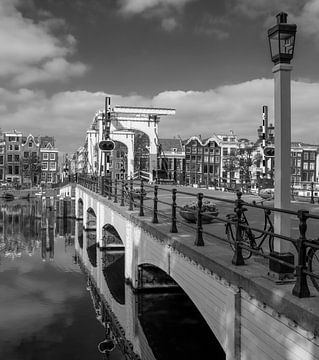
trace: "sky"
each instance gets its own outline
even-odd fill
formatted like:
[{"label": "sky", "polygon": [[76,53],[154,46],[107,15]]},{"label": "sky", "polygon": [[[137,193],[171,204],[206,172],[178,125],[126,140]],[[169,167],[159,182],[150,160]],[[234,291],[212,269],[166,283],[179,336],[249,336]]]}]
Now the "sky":
[{"label": "sky", "polygon": [[266,30],[276,23],[275,15],[282,11],[288,12],[288,22],[297,24],[295,55],[292,64],[292,140],[319,144],[318,119],[319,72],[318,68],[319,44],[319,0],[0,0],[0,128],[6,131],[15,129],[27,135],[53,135],[60,151],[71,153],[84,144],[86,132],[96,112],[104,109],[104,96],[111,96],[111,105],[164,107],[177,109],[175,116],[161,118],[159,129],[159,138],[170,138],[179,136],[185,139],[194,135],[200,135],[205,138],[213,134],[227,133],[231,130],[240,137],[256,140],[257,128],[262,122],[262,105],[269,106],[269,121],[273,123],[273,98],[274,90],[272,66]]}]

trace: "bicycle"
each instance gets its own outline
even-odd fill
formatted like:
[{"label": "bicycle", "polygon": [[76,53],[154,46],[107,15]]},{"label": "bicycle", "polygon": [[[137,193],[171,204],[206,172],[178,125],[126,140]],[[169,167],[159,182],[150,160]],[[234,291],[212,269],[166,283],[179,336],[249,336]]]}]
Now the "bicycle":
[{"label": "bicycle", "polygon": [[[274,234],[273,236],[274,229],[273,224],[270,218],[271,213],[270,209],[264,209],[264,228],[262,233],[261,231],[259,235],[254,234],[250,227],[248,220],[245,214],[247,210],[246,208],[243,208],[242,218],[239,223],[240,228],[239,230],[240,232],[241,244],[247,247],[243,247],[242,248],[242,255],[245,260],[249,259],[252,255],[254,251],[261,251],[259,252],[263,253],[262,245],[268,238],[269,250],[271,254],[274,250]],[[235,251],[236,241],[236,235],[238,219],[237,220],[237,215],[232,213],[226,215],[227,222],[225,225],[225,230],[229,244],[233,251]],[[260,240],[257,244],[256,240]],[[248,249],[254,250],[252,251]]]},{"label": "bicycle", "polygon": [[[314,248],[310,248],[307,253],[307,267],[309,271],[310,272],[318,276],[319,276],[319,249]],[[319,290],[319,279],[313,276],[309,275],[314,287],[315,287],[318,292]]]}]

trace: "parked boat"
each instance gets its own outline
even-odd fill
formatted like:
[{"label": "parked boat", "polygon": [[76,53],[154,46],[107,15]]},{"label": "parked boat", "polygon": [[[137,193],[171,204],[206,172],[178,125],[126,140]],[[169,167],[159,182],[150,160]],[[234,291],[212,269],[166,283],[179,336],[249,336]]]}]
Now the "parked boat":
[{"label": "parked boat", "polygon": [[15,199],[13,198],[15,198],[13,194],[11,193],[5,192],[7,193],[3,193],[2,196],[2,198],[8,201],[13,200]]}]

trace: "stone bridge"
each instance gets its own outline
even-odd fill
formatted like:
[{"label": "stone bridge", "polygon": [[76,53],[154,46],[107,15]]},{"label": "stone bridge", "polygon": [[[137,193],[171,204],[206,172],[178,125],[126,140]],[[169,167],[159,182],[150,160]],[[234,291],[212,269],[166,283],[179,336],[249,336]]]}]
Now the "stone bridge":
[{"label": "stone bridge", "polygon": [[[149,264],[162,270],[174,280],[185,292],[199,310],[222,347],[226,355],[226,359],[283,359],[305,360],[319,359],[319,307],[318,294],[302,300],[291,295],[291,284],[278,285],[265,276],[265,271],[261,264],[255,263],[242,267],[237,267],[231,263],[232,253],[231,249],[218,241],[209,243],[202,247],[194,247],[194,235],[190,231],[182,230],[175,234],[169,233],[168,223],[152,224],[151,218],[138,216],[138,210],[130,211],[114,202],[77,184],[75,188],[75,208],[76,218],[82,220],[84,231],[95,231],[96,246],[105,247],[105,228],[115,229],[114,243],[125,248],[125,278],[135,290],[142,286],[139,279],[139,270]],[[62,196],[71,193],[70,185],[59,190]],[[108,239],[108,244],[112,244],[112,235]]]}]

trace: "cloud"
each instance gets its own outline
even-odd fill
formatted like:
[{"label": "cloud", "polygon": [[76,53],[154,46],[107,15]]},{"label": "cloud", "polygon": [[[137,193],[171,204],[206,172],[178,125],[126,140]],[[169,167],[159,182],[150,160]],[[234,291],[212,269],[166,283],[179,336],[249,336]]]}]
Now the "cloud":
[{"label": "cloud", "polygon": [[266,18],[264,25],[266,28],[275,24],[274,14],[276,16],[279,12],[283,11],[288,13],[288,22],[297,24],[298,33],[310,38],[313,38],[317,43],[319,40],[319,0],[281,0],[280,2],[276,0],[231,0],[233,12],[243,14],[250,18],[258,18],[262,17]]},{"label": "cloud", "polygon": [[[104,107],[104,96],[111,96],[111,105],[167,107],[176,108],[176,115],[172,117],[161,117],[158,135],[163,138],[170,138],[179,135],[184,139],[197,134],[207,137],[214,133],[227,133],[232,129],[238,136],[255,140],[257,136],[257,129],[261,124],[262,105],[269,105],[269,121],[273,123],[273,96],[274,90],[273,79],[257,79],[237,84],[222,86],[206,91],[164,91],[151,98],[134,94],[125,96],[114,94],[106,94],[101,92],[75,91],[60,92],[48,98],[44,92],[22,89],[16,92],[0,89],[0,94],[3,106],[0,112],[0,121],[2,129],[9,130],[14,128],[28,134],[39,135],[55,135],[57,147],[62,151],[72,153],[80,146],[84,144],[86,133],[96,112]],[[318,120],[318,103],[319,83],[312,83],[300,81],[292,81],[292,139],[301,141],[318,144],[319,138],[316,131]]]},{"label": "cloud", "polygon": [[58,28],[61,33],[64,24],[63,20],[50,17],[48,13],[43,14],[39,12],[40,16],[46,17],[37,22],[29,18],[25,18],[18,9],[21,4],[22,0],[1,0],[0,5],[0,44],[1,48],[0,57],[0,77],[11,80],[14,85],[28,84],[36,82],[64,80],[72,76],[81,76],[87,69],[84,64],[77,62],[69,62],[66,58],[75,53],[76,40],[71,34],[65,33],[54,35]]},{"label": "cloud", "polygon": [[174,30],[177,26],[177,22],[175,18],[166,18],[162,20],[162,28],[167,31],[169,32]]},{"label": "cloud", "polygon": [[156,14],[156,15],[165,13],[176,10],[181,11],[187,3],[197,0],[133,0],[135,1],[129,0],[119,0],[119,10],[122,14],[127,15],[133,15],[142,14],[147,12],[150,14]]},{"label": "cloud", "polygon": [[209,36],[215,37],[219,40],[223,40],[229,37],[229,30],[230,24],[229,20],[224,17],[220,17],[214,16],[211,14],[206,13],[203,17],[201,23],[195,27],[195,33],[200,35],[203,34]]},{"label": "cloud", "polygon": [[179,24],[177,18],[181,19],[181,14],[187,4],[199,0],[133,0],[135,1],[127,0],[118,0],[119,8],[119,13],[126,17],[137,16],[141,16],[145,18],[157,18],[161,20],[161,26],[164,31],[170,32],[177,28]]}]

